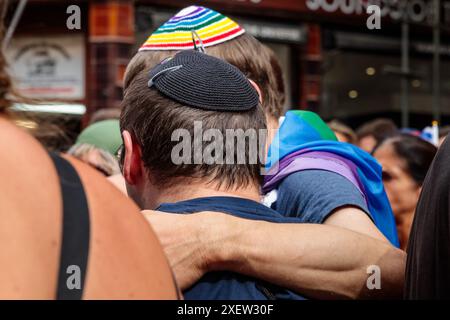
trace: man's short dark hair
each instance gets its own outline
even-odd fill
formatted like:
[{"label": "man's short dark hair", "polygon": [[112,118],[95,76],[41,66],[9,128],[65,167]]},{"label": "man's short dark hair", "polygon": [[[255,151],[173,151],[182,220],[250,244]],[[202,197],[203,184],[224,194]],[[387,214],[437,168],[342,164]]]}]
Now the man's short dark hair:
[{"label": "man's short dark hair", "polygon": [[[260,88],[262,95],[262,106],[265,112],[273,118],[277,119],[284,113],[285,93],[285,88],[280,63],[275,53],[267,46],[263,44],[251,35],[248,32],[236,38],[207,48],[207,54],[224,60],[235,66],[250,79],[254,81]],[[126,89],[137,74],[142,71],[153,67],[165,58],[173,56],[177,51],[171,50],[152,51],[138,51],[128,64],[124,78],[124,88]]]},{"label": "man's short dark hair", "polygon": [[397,134],[398,132],[398,128],[392,120],[383,118],[380,118],[366,123],[357,129],[356,133],[358,140],[360,140],[365,137],[369,136],[373,136],[378,144],[384,140]]},{"label": "man's short dark hair", "polygon": [[[234,164],[225,163],[221,164],[196,164],[192,158],[189,164],[175,164],[171,157],[173,148],[180,142],[172,140],[172,134],[179,129],[185,129],[194,137],[194,121],[201,121],[203,131],[210,129],[220,130],[224,138],[224,146],[232,141],[226,141],[226,130],[231,129],[247,131],[249,129],[257,130],[266,129],[265,117],[261,106],[242,112],[228,112],[208,111],[185,106],[164,96],[155,89],[148,87],[148,72],[144,71],[134,77],[125,91],[120,122],[121,130],[128,130],[142,148],[142,161],[150,173],[149,179],[160,188],[166,188],[176,184],[179,179],[192,178],[206,180],[212,184],[230,189],[235,189],[253,184],[259,186],[262,181],[260,173],[262,163],[258,153],[256,163],[249,161],[251,157],[249,143],[245,143],[245,164],[238,164],[236,160]],[[238,148],[234,148],[233,159],[238,157]],[[202,140],[202,150],[212,142],[206,142]],[[194,150],[194,138],[190,147]],[[224,147],[224,155],[230,156]]]}]

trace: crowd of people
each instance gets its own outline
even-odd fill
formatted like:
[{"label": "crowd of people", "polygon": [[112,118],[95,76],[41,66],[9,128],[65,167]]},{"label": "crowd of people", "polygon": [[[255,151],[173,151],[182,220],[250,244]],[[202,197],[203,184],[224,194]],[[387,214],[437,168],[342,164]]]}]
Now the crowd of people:
[{"label": "crowd of people", "polygon": [[[399,129],[389,119],[377,119],[355,131],[338,120],[326,124],[317,114],[307,111],[283,109],[285,98],[281,67],[274,53],[228,17],[204,7],[192,6],[182,10],[154,32],[130,61],[125,74],[122,108],[98,112],[68,151],[60,153],[50,152],[38,140],[13,124],[16,115],[9,109],[14,101],[20,101],[6,69],[7,61],[0,55],[0,177],[0,216],[5,223],[0,224],[0,298],[83,299],[233,299],[256,300],[450,298],[450,280],[445,271],[450,267],[449,196],[450,192],[448,163],[450,150],[442,129],[442,146],[436,146],[422,137]],[[367,284],[373,265],[378,271],[380,286]],[[78,281],[72,282],[75,274],[81,275]]]},{"label": "crowd of people", "polygon": [[[403,250],[407,249],[408,240],[411,227],[424,180],[431,165],[438,149],[432,142],[416,134],[406,133],[398,129],[394,122],[388,119],[376,119],[357,128],[356,133],[349,127],[335,120],[329,123],[330,128],[334,131],[339,140],[343,142],[356,144],[362,149],[372,154],[382,167],[382,173],[383,185],[385,189],[396,220],[400,245]],[[445,126],[440,133],[440,145],[448,133]]]}]

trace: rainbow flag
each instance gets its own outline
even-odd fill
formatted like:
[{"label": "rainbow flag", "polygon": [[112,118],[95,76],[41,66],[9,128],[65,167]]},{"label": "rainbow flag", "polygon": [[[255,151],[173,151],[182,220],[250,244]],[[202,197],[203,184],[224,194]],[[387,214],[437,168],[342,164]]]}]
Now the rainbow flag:
[{"label": "rainbow flag", "polygon": [[[231,19],[213,10],[199,6],[191,6],[183,9],[161,26],[154,32],[150,36],[138,51],[153,50],[181,50],[194,49],[194,45],[192,31],[195,31],[203,44],[205,48],[211,46],[233,39],[245,33],[244,29]],[[199,39],[195,39],[197,46],[201,44]]]},{"label": "rainbow flag", "polygon": [[298,171],[316,169],[334,172],[348,179],[362,194],[377,227],[394,246],[399,247],[399,241],[394,216],[383,185],[381,165],[369,154],[352,144],[338,142],[334,134],[316,113],[305,111],[289,111],[269,149],[266,175],[263,187],[263,192],[267,193],[278,188],[279,183],[287,176]]}]

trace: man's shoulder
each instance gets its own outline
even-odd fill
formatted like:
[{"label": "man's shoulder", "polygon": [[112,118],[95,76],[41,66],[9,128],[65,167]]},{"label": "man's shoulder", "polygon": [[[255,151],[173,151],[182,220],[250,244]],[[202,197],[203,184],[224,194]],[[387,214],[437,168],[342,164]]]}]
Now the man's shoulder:
[{"label": "man's shoulder", "polygon": [[283,180],[279,186],[276,207],[277,211],[284,214],[304,219],[304,222],[317,223],[321,223],[333,212],[340,207],[349,206],[353,206],[359,208],[367,213],[369,212],[363,195],[356,186],[346,178],[337,173],[330,171],[314,169],[299,171],[290,175]]},{"label": "man's shoulder", "polygon": [[349,181],[344,177],[337,173],[325,170],[317,169],[310,169],[308,170],[302,170],[291,174],[282,181],[279,186],[279,190],[283,190],[283,192],[288,192],[293,191],[298,193],[309,192],[319,193],[324,192],[329,193],[330,188],[341,187],[351,187],[357,190],[357,188]]}]

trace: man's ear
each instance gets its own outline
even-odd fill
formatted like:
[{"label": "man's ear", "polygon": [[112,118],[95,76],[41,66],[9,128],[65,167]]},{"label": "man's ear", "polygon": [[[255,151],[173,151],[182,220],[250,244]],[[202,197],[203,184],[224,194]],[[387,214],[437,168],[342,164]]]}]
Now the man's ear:
[{"label": "man's ear", "polygon": [[127,183],[131,185],[136,185],[139,181],[142,175],[141,157],[142,155],[140,146],[132,136],[128,130],[124,130],[122,134],[124,144],[124,148],[123,175]]},{"label": "man's ear", "polygon": [[249,79],[248,79],[249,81],[255,89],[257,92],[259,96],[259,101],[262,105],[263,100],[262,93],[259,87],[253,80]]}]

